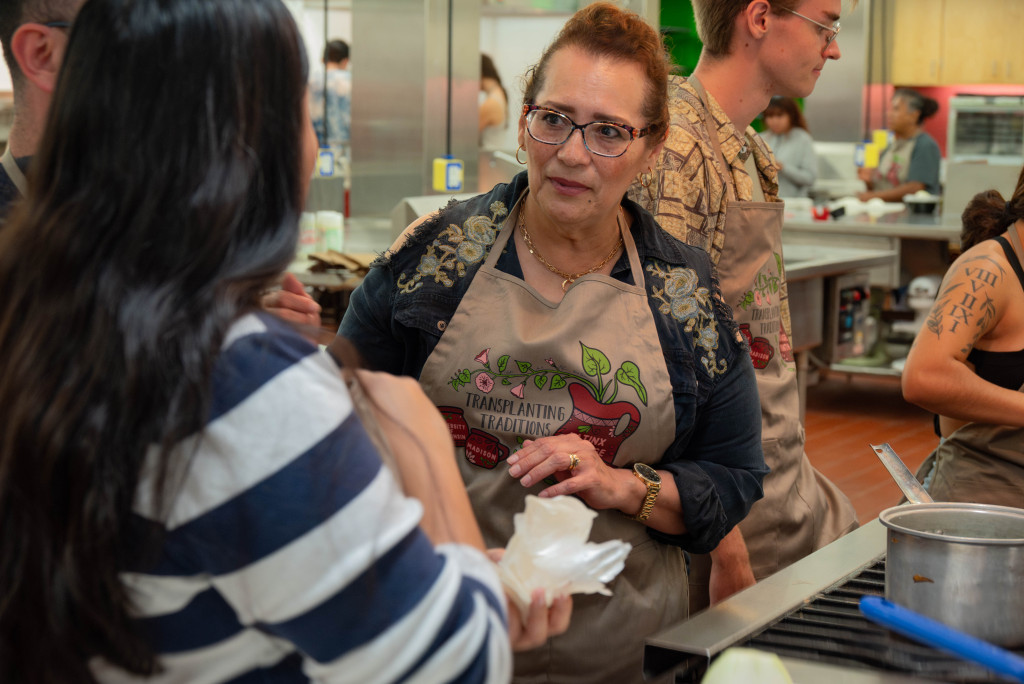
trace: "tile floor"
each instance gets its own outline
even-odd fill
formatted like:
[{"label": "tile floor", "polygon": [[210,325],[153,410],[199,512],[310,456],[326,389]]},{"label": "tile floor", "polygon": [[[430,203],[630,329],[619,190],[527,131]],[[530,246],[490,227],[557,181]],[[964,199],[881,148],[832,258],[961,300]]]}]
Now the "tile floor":
[{"label": "tile floor", "polygon": [[807,438],[805,449],[811,462],[849,496],[862,523],[875,518],[880,511],[898,502],[902,494],[868,445],[888,442],[913,472],[932,451],[937,442],[932,426],[931,414],[903,400],[898,378],[868,376],[829,372],[822,375],[818,383],[808,388],[805,423]]}]

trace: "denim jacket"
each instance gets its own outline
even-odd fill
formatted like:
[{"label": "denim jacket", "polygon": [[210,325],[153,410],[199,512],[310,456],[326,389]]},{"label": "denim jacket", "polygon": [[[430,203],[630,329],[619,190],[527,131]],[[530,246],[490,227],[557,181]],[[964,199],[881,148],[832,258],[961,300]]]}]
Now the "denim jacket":
[{"label": "denim jacket", "polygon": [[[656,468],[671,472],[679,490],[688,532],[675,536],[649,530],[652,537],[694,552],[710,552],[762,495],[762,479],[767,472],[761,448],[761,417],[755,377],[746,345],[721,297],[709,258],[703,251],[677,241],[661,229],[650,214],[626,198],[622,206],[633,218],[631,231],[642,266],[648,300],[664,354],[673,392],[677,435]],[[528,184],[525,171],[508,184],[498,184],[492,191],[466,201],[450,203],[439,216],[423,222],[396,252],[388,252],[375,261],[361,286],[354,291],[338,334],[352,342],[369,368],[417,377],[473,280],[509,210]],[[700,328],[685,295],[698,288],[708,288],[714,307]],[[500,271],[523,278],[513,239],[495,264]],[[612,278],[633,283],[627,256],[623,254],[612,270]],[[677,274],[697,275],[681,289]]]}]

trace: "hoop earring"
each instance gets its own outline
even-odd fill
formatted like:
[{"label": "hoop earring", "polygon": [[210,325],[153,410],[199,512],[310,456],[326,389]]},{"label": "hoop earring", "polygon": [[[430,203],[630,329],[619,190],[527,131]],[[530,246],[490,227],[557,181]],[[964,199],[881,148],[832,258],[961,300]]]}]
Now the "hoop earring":
[{"label": "hoop earring", "polygon": [[644,173],[639,174],[638,178],[639,182],[642,187],[647,188],[651,185],[654,179],[652,168],[648,166],[646,182],[645,181]]},{"label": "hoop earring", "polygon": [[516,151],[515,156],[517,162],[522,165],[526,165],[527,160],[520,160],[519,155],[521,151],[525,151],[524,145],[520,145]]}]

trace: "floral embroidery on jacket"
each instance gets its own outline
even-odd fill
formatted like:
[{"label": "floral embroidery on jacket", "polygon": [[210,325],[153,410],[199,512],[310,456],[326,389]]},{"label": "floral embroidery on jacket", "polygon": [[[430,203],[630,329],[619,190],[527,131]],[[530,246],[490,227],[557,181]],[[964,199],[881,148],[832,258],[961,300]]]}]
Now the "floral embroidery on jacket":
[{"label": "floral embroidery on jacket", "polygon": [[646,269],[653,277],[662,279],[663,287],[652,287],[651,298],[660,301],[659,310],[663,315],[670,315],[682,324],[685,331],[691,334],[696,344],[696,350],[701,356],[701,363],[710,376],[725,374],[728,368],[726,360],[717,358],[719,338],[711,291],[708,287],[700,287],[698,275],[692,268],[674,267],[665,270],[658,264],[647,265]]},{"label": "floral embroidery on jacket", "polygon": [[421,287],[423,278],[432,278],[435,282],[451,288],[454,284],[453,275],[461,278],[466,275],[468,267],[483,261],[493,243],[500,228],[498,222],[509,212],[503,202],[495,201],[488,206],[492,216],[474,215],[466,219],[461,226],[452,223],[440,232],[421,257],[415,273],[411,278],[403,272],[396,281],[399,292],[408,294]]}]

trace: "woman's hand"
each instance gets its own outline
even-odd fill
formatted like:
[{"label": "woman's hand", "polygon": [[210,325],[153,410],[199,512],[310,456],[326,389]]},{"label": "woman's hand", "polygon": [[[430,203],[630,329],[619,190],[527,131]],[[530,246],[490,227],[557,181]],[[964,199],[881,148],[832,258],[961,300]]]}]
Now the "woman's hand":
[{"label": "woman's hand", "polygon": [[281,281],[281,289],[270,292],[264,295],[262,299],[263,308],[295,324],[320,327],[321,323],[320,313],[321,309],[320,305],[313,299],[294,275],[290,273],[285,273]]},{"label": "woman's hand", "polygon": [[531,602],[525,620],[513,601],[508,601],[509,619],[509,635],[513,650],[518,652],[530,650],[542,646],[551,637],[564,633],[568,628],[570,622],[572,609],[572,598],[567,595],[556,597],[549,608],[546,604],[543,589],[536,589],[531,596]]},{"label": "woman's hand", "polygon": [[[509,638],[514,651],[524,651],[536,648],[544,644],[549,638],[563,633],[567,630],[570,623],[572,608],[572,597],[568,595],[556,597],[549,608],[546,604],[543,589],[538,588],[531,594],[531,602],[525,619],[513,600],[507,600],[509,619]],[[487,554],[493,562],[499,563],[505,552],[503,548],[487,549]]]},{"label": "woman's hand", "polygon": [[[529,487],[552,475],[559,482],[541,491],[538,496],[547,498],[561,495],[576,494],[594,510],[618,509],[631,514],[639,510],[647,490],[630,471],[609,466],[604,462],[592,444],[576,435],[566,434],[525,441],[523,448],[508,458],[510,475],[519,479],[523,486]],[[578,464],[573,467],[573,454]]]}]

